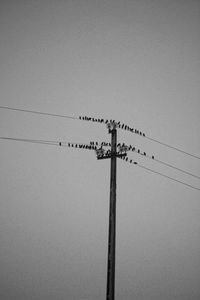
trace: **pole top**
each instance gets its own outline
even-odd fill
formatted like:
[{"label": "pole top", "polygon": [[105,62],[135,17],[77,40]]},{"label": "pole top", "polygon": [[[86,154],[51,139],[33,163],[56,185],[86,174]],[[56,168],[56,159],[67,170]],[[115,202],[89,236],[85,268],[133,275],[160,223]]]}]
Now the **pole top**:
[{"label": "pole top", "polygon": [[117,127],[118,127],[116,122],[114,121],[109,121],[111,122],[107,123],[108,132],[111,133],[114,129],[115,131]]}]

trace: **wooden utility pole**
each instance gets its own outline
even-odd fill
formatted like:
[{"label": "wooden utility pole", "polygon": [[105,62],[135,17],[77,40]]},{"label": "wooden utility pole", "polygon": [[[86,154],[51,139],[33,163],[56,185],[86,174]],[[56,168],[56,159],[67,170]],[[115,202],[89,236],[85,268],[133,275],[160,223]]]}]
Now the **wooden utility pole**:
[{"label": "wooden utility pole", "polygon": [[107,272],[107,295],[106,299],[109,300],[114,300],[115,296],[115,260],[116,238],[116,172],[117,166],[116,161],[117,139],[117,131],[115,127],[114,129],[110,130],[111,134],[111,158],[110,179],[110,198],[109,219],[109,226],[108,247],[108,251]]},{"label": "wooden utility pole", "polygon": [[115,260],[116,238],[116,180],[117,162],[116,164],[117,156],[121,158],[127,155],[126,152],[122,153],[124,151],[117,152],[117,128],[116,130],[117,124],[114,122],[109,122],[107,126],[111,135],[111,151],[105,153],[101,146],[101,148],[97,150],[97,159],[104,159],[109,158],[111,159],[110,178],[110,197],[109,218],[109,222],[108,243],[108,247],[107,270],[107,285],[106,300],[115,300]]}]

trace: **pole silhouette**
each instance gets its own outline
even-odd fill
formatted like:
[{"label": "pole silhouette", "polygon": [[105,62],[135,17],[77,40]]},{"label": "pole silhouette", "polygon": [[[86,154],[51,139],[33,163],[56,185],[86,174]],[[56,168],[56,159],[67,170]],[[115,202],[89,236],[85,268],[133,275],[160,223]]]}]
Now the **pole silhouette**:
[{"label": "pole silhouette", "polygon": [[110,170],[110,193],[109,214],[109,218],[108,241],[108,247],[107,268],[107,281],[106,300],[115,300],[115,263],[116,241],[116,183],[117,161],[117,157],[123,158],[127,155],[126,150],[121,150],[117,152],[117,124],[113,121],[112,121],[106,125],[111,135],[111,151],[107,152],[102,148],[96,150],[97,155],[97,159],[111,159]]},{"label": "pole silhouette", "polygon": [[114,127],[114,129],[110,130],[111,134],[111,157],[110,178],[110,197],[109,218],[109,222],[108,243],[108,250],[107,271],[107,289],[106,300],[114,300],[115,296],[115,262],[116,240],[116,176],[117,166],[116,162],[117,158],[116,156],[117,142],[117,131]]}]

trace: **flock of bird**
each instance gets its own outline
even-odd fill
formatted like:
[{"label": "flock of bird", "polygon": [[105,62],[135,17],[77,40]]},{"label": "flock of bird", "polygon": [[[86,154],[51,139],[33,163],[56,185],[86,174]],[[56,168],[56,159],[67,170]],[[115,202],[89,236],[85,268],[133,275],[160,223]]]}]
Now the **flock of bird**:
[{"label": "flock of bird", "polygon": [[121,124],[120,120],[119,122],[118,122],[114,120],[110,119],[112,120],[105,119],[95,118],[84,116],[79,116],[79,119],[82,120],[88,121],[101,123],[108,124],[115,124],[116,128],[118,128],[129,131],[131,132],[142,136],[145,137],[145,133],[142,133],[144,132],[138,130],[138,129],[131,127],[123,123]]},{"label": "flock of bird", "polygon": [[[102,143],[92,141],[88,144],[76,143],[67,143],[65,146],[82,149],[92,150],[96,151],[97,158],[98,157],[105,157],[111,155],[111,150],[109,149],[107,150],[102,147],[111,147],[111,143],[105,142],[100,142]],[[147,153],[131,145],[129,145],[129,146],[124,143],[118,143],[117,146],[117,150],[116,154],[122,154],[127,152],[128,151],[136,152],[137,153],[143,156],[147,156]],[[59,146],[63,146],[63,142],[59,142]],[[152,155],[151,158],[154,159],[154,155]]]}]

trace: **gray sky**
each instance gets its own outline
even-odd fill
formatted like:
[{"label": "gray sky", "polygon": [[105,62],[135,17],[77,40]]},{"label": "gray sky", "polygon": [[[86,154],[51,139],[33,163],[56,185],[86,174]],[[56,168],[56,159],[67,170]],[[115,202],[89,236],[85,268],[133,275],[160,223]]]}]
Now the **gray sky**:
[{"label": "gray sky", "polygon": [[[151,137],[198,155],[200,151],[199,126],[200,64],[200,2],[195,0],[151,1],[118,0],[102,1],[88,0],[58,1],[2,1],[0,3],[0,88],[1,94],[0,105],[74,116],[85,115],[119,120],[138,128]],[[4,300],[52,300],[56,299],[89,300],[105,299],[106,283],[109,190],[110,164],[108,160],[97,161],[94,152],[51,146],[5,141],[0,141],[1,153],[0,194],[0,297]],[[117,171],[117,238],[116,261],[116,300],[196,300],[200,298],[200,259],[199,255],[200,239],[200,212],[199,191],[187,187],[118,160]],[[0,110],[0,136],[88,143],[92,140],[109,141],[110,137],[105,126],[99,124]],[[134,145],[159,159],[200,176],[200,164],[198,160],[149,141],[125,131],[118,131],[118,141]],[[200,188],[199,180],[133,154],[129,156],[146,166]]]}]

